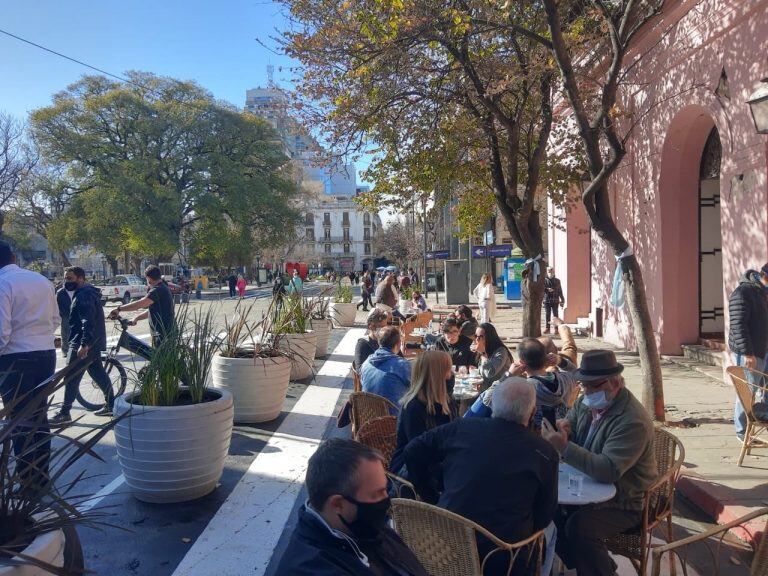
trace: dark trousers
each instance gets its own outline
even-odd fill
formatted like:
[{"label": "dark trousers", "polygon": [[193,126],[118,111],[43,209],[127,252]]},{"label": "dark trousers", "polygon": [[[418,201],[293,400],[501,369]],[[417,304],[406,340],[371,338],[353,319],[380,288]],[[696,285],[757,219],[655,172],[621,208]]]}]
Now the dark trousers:
[{"label": "dark trousers", "polygon": [[641,525],[641,514],[637,511],[630,511],[613,508],[596,508],[586,506],[582,507],[565,507],[555,521],[558,531],[556,551],[568,568],[577,570],[578,576],[612,576],[615,572],[615,565],[602,541],[608,537],[616,535]]},{"label": "dark trousers", "polygon": [[62,353],[66,356],[68,352],[69,348],[70,327],[69,324],[69,315],[66,316],[62,316],[62,320],[60,333],[61,337],[61,347]]},{"label": "dark trousers", "polygon": [[374,306],[371,298],[371,294],[367,292],[362,292],[362,300],[357,306],[358,308],[362,305],[363,308],[365,308],[369,305],[372,309]]},{"label": "dark trousers", "polygon": [[[105,369],[101,358],[100,351],[92,350],[93,360],[87,369],[87,373],[99,387],[104,394],[107,407],[112,410],[114,402],[114,394],[111,380]],[[61,408],[61,412],[67,414],[70,412],[78,391],[80,383],[82,379],[83,373],[81,373],[72,378],[66,383],[63,403]],[[73,346],[70,350],[68,356],[68,364],[71,364],[77,360],[77,347]]]},{"label": "dark trousers", "polygon": [[[54,349],[5,355],[0,357],[0,373],[4,373],[4,378],[0,379],[0,394],[6,407],[16,402],[10,412],[12,418],[33,403],[38,407],[32,414],[28,425],[19,426],[13,438],[13,449],[17,459],[19,476],[24,478],[29,467],[39,468],[37,474],[31,473],[29,477],[32,485],[41,477],[39,484],[44,484],[47,478],[51,442],[47,414],[47,397],[31,393],[36,386],[55,374],[56,354]],[[29,430],[31,434],[24,434],[24,430]]]},{"label": "dark trousers", "polygon": [[237,293],[236,289],[236,285],[229,285],[229,296],[231,297],[235,297]]},{"label": "dark trousers", "polygon": [[549,303],[544,302],[545,309],[546,325],[546,330],[548,331],[550,327],[551,321],[551,316],[559,317],[559,302]]}]

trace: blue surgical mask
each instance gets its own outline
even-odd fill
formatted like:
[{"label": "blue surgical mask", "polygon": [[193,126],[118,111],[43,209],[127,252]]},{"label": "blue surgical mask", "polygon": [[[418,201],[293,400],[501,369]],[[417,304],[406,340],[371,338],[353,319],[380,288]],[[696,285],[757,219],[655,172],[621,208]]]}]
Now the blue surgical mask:
[{"label": "blue surgical mask", "polygon": [[606,408],[610,405],[612,400],[608,399],[605,391],[602,390],[591,394],[585,394],[582,401],[584,405],[591,409],[597,410]]}]

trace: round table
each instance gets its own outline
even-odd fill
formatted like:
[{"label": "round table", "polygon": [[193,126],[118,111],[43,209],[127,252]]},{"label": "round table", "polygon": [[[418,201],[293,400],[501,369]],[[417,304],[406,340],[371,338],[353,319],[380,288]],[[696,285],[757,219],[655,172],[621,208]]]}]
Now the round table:
[{"label": "round table", "polygon": [[[584,473],[565,463],[561,462],[559,466],[558,481],[558,502],[562,505],[582,505],[605,502],[613,498],[616,493],[616,488],[615,484],[600,483]],[[580,474],[583,478],[582,490],[580,495],[571,494],[569,487],[569,474]]]},{"label": "round table", "polygon": [[462,416],[473,404],[479,394],[477,387],[483,382],[482,378],[476,377],[471,377],[467,376],[462,378],[456,376],[453,392],[453,397],[459,405],[459,415]]}]

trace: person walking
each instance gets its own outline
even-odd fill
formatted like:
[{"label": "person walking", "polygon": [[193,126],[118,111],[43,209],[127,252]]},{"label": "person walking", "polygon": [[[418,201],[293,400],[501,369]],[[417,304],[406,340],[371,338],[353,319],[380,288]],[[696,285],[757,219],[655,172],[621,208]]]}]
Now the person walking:
[{"label": "person walking", "polygon": [[362,306],[363,311],[368,311],[368,307],[369,305],[372,309],[374,305],[372,301],[371,294],[373,290],[373,283],[370,278],[369,274],[363,274],[362,280],[361,291],[361,302],[356,305],[358,309]]},{"label": "person walking", "polygon": [[[738,285],[729,297],[729,330],[728,343],[735,365],[746,367],[745,374],[749,383],[756,386],[765,386],[763,378],[751,371],[766,372],[766,352],[768,352],[768,300],[766,296],[766,287],[768,287],[768,263],[766,263],[759,272],[750,269],[745,272]],[[737,438],[743,442],[747,423],[745,411],[738,398],[735,398],[734,413],[734,424]],[[763,394],[756,394],[756,401],[761,398]]]},{"label": "person walking", "polygon": [[550,334],[551,317],[559,318],[559,306],[565,306],[565,301],[560,280],[556,278],[554,268],[549,267],[547,276],[544,280],[545,287],[544,300],[546,323],[545,333]]},{"label": "person walking", "polygon": [[301,295],[303,291],[303,281],[297,269],[294,268],[291,279],[287,288],[288,293]]},{"label": "person walking", "polygon": [[61,320],[60,336],[62,356],[67,358],[69,339],[69,322],[70,312],[74,291],[67,290],[63,283],[62,286],[56,293],[56,299],[59,313]]},{"label": "person walking", "polygon": [[27,435],[22,428],[13,438],[13,449],[17,459],[19,476],[29,480],[30,489],[44,485],[47,481],[50,450],[50,430],[46,412],[48,399],[32,392],[36,387],[54,374],[56,362],[54,332],[60,321],[54,288],[50,281],[39,273],[23,269],[16,265],[16,258],[10,245],[0,240],[0,373],[4,374],[0,382],[0,395],[6,407],[10,406],[11,417],[33,406]]},{"label": "person walking", "polygon": [[473,293],[477,299],[481,317],[480,323],[491,323],[496,314],[495,290],[490,274],[483,274],[478,284],[473,291]]},{"label": "person walking", "polygon": [[240,274],[238,277],[236,286],[240,299],[244,299],[245,295],[247,283],[243,276]]},{"label": "person walking", "polygon": [[[80,359],[88,357],[93,358],[86,371],[105,395],[105,406],[94,414],[98,416],[111,416],[114,400],[111,380],[106,372],[99,353],[106,350],[106,329],[100,290],[86,282],[85,273],[81,267],[70,267],[65,270],[65,287],[74,289],[74,296],[70,313],[70,338],[67,364],[71,364]],[[66,382],[64,398],[60,411],[51,420],[52,426],[61,426],[71,423],[71,411],[82,377],[81,373]]]},{"label": "person walking", "polygon": [[234,274],[230,274],[230,275],[227,280],[228,282],[229,293],[229,297],[235,297],[236,295],[237,278]]}]

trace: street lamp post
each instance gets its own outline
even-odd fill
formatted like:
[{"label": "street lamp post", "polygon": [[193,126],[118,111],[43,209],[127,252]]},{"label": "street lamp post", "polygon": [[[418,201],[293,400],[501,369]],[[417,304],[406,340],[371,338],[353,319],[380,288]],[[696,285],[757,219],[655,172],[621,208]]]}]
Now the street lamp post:
[{"label": "street lamp post", "polygon": [[261,287],[260,274],[260,260],[261,256],[257,253],[255,257],[256,257],[256,279],[257,287]]}]

